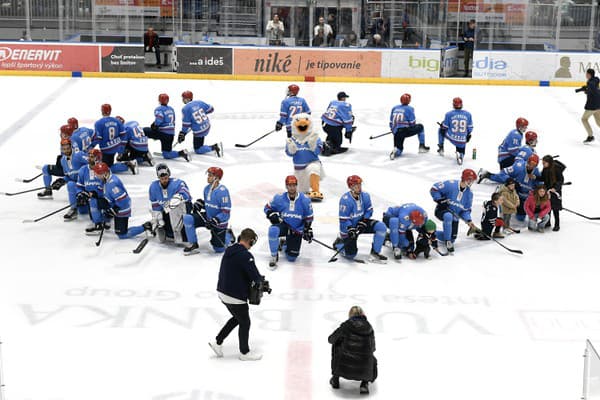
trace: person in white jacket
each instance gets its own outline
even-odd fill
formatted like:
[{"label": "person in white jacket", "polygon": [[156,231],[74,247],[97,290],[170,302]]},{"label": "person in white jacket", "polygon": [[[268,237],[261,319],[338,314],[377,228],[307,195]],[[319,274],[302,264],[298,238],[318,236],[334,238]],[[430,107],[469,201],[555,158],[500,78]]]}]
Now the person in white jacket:
[{"label": "person in white jacket", "polygon": [[284,25],[277,14],[273,15],[273,19],[269,21],[266,28],[267,36],[270,45],[282,45],[282,39],[284,31]]}]

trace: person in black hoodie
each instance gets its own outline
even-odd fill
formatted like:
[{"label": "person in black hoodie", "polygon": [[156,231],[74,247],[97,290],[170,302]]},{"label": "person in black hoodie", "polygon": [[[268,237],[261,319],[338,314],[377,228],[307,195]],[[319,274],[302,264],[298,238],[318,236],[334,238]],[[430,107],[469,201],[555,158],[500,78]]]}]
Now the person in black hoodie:
[{"label": "person in black hoodie", "polygon": [[373,354],[376,349],[375,344],[374,332],[363,311],[360,306],[353,306],[349,312],[349,319],[341,324],[329,337],[328,341],[332,345],[332,377],[329,382],[334,389],[339,389],[339,378],[342,377],[349,380],[356,380],[361,381],[360,390],[361,394],[369,394],[368,383],[373,382],[377,376],[377,360]]},{"label": "person in black hoodie", "polygon": [[218,357],[223,357],[222,344],[225,339],[234,328],[239,325],[238,333],[240,354],[239,359],[243,361],[254,361],[262,359],[262,355],[250,351],[248,343],[250,324],[249,308],[247,302],[249,295],[249,288],[252,283],[258,283],[264,280],[260,274],[255,264],[253,255],[248,251],[256,242],[258,237],[252,229],[246,228],[241,233],[236,243],[227,248],[221,261],[217,291],[219,297],[232,316],[218,334],[215,342],[210,342],[209,345]]},{"label": "person in black hoodie", "polygon": [[[559,212],[562,208],[562,187],[564,183],[564,179],[563,172],[566,167],[563,163],[554,159],[551,155],[547,155],[542,158],[543,164],[542,177],[544,184],[549,191],[551,207],[554,218],[554,224],[553,231],[560,231],[560,223]],[[550,227],[550,221],[548,221],[546,227]]]},{"label": "person in black hoodie", "polygon": [[482,214],[481,225],[481,229],[479,232],[475,232],[474,237],[478,240],[490,240],[491,237],[496,238],[504,238],[504,235],[501,234],[500,229],[505,224],[502,218],[501,208],[503,201],[503,195],[495,191],[492,195],[490,200],[484,202],[483,206],[484,210]]},{"label": "person in black hoodie", "polygon": [[574,91],[579,92],[583,91],[586,93],[587,99],[584,109],[585,110],[581,118],[581,120],[586,130],[588,135],[584,141],[584,145],[595,140],[591,127],[588,121],[593,114],[596,123],[600,128],[600,88],[599,90],[600,79],[595,76],[595,70],[590,68],[586,72],[587,84]]}]

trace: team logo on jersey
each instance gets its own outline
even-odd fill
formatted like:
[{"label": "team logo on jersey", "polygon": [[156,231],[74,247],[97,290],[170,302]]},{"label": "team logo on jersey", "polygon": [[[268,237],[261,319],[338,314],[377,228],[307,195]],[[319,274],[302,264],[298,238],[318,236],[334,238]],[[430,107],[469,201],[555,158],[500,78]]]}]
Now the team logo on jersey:
[{"label": "team logo on jersey", "polygon": [[119,194],[119,188],[117,187],[113,187],[112,190],[113,194]]}]

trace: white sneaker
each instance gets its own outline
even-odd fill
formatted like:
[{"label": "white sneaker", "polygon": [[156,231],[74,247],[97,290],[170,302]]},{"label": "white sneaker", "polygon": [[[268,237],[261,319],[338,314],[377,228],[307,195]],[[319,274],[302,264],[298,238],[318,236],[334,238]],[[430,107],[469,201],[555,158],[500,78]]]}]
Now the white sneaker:
[{"label": "white sneaker", "polygon": [[222,345],[219,345],[215,342],[208,342],[209,345],[216,355],[219,358],[223,357]]},{"label": "white sneaker", "polygon": [[249,353],[244,354],[240,354],[239,359],[243,361],[257,361],[262,359],[262,355],[252,351],[247,352]]}]

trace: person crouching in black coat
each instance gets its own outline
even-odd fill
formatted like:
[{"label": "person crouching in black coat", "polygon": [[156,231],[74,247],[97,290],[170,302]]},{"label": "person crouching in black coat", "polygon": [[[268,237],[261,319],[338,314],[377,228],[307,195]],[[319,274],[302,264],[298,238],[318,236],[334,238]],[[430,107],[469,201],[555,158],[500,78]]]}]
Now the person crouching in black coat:
[{"label": "person crouching in black coat", "polygon": [[[559,212],[562,208],[562,187],[564,183],[564,179],[563,172],[566,167],[563,163],[554,159],[551,155],[547,155],[542,158],[543,164],[542,177],[544,184],[548,190],[550,197],[551,207],[554,218],[554,224],[553,231],[560,231],[560,221]],[[548,221],[546,227],[550,227],[550,221]]]},{"label": "person crouching in black coat", "polygon": [[339,389],[339,377],[351,380],[356,380],[361,381],[360,394],[369,394],[368,383],[373,382],[377,376],[377,360],[373,354],[376,349],[375,344],[374,332],[363,311],[359,306],[353,306],[349,312],[349,319],[341,324],[328,338],[329,343],[332,344],[332,376],[330,383],[334,389]]}]

